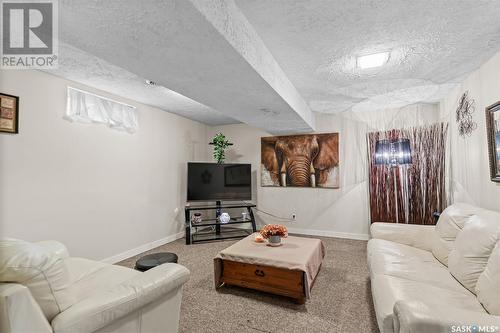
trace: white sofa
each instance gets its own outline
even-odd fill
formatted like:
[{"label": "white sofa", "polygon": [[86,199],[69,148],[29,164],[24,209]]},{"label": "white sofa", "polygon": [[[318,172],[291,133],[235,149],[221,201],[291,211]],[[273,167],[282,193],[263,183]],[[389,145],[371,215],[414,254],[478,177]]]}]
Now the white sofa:
[{"label": "white sofa", "polygon": [[371,280],[372,295],[379,328],[382,333],[482,332],[500,332],[500,213],[495,212],[463,204],[453,204],[442,213],[436,226],[430,226],[384,223],[374,223],[371,227],[371,239],[368,243],[367,254]]},{"label": "white sofa", "polygon": [[166,332],[178,332],[182,287],[189,277],[189,272],[185,267],[175,264],[164,264],[143,273],[129,268],[69,256],[66,247],[59,242],[51,241],[32,243],[11,239],[0,240],[0,333],[88,333],[92,332],[107,333],[116,332],[125,333]]}]

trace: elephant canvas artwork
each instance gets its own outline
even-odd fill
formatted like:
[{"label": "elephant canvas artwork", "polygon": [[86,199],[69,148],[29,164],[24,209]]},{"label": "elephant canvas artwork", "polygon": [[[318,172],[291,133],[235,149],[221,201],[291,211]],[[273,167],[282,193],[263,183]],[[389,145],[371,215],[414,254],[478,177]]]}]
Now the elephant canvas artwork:
[{"label": "elephant canvas artwork", "polygon": [[309,187],[332,188],[339,188],[339,133],[328,133],[326,134],[317,134],[265,137],[261,138],[261,186],[292,187]]}]

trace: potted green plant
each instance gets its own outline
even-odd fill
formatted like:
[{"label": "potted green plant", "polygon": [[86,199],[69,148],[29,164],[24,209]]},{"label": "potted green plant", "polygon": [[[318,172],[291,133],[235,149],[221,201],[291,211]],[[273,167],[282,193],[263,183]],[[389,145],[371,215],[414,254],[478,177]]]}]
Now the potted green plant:
[{"label": "potted green plant", "polygon": [[214,146],[213,156],[217,163],[224,163],[225,159],[225,151],[229,146],[233,145],[233,144],[229,142],[224,134],[220,133],[219,133],[214,136],[214,137],[210,143],[210,145]]}]

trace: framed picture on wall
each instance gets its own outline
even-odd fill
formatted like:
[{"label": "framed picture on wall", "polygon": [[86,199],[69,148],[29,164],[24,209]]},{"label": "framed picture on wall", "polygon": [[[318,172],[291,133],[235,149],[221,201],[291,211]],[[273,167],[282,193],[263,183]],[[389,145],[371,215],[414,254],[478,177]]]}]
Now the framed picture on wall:
[{"label": "framed picture on wall", "polygon": [[306,187],[329,188],[336,189],[340,187],[339,182],[339,133],[322,133],[320,134],[304,134],[284,136],[264,137],[261,138],[261,186],[266,187]]},{"label": "framed picture on wall", "polygon": [[488,144],[490,164],[491,180],[495,182],[500,182],[500,101],[486,108],[486,119],[488,139]]},{"label": "framed picture on wall", "polygon": [[1,93],[0,94],[0,132],[7,133],[18,133],[19,103],[19,97]]}]

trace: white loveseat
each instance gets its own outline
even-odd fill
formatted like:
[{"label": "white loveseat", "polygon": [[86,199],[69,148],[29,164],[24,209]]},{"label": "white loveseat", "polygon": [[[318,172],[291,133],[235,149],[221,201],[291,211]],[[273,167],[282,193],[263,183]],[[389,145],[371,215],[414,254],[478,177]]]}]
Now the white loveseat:
[{"label": "white loveseat", "polygon": [[382,333],[391,333],[486,332],[500,332],[500,213],[495,212],[463,204],[453,204],[442,213],[436,226],[430,226],[384,223],[374,223],[371,227],[371,238],[367,249],[373,299],[379,328]]},{"label": "white loveseat", "polygon": [[152,332],[173,333],[178,331],[182,287],[189,277],[189,272],[185,267],[175,264],[164,264],[143,273],[127,268],[75,257],[69,257],[66,247],[59,242],[51,241],[32,243],[11,239],[0,240],[0,333],[80,333],[101,332],[139,333]]}]

